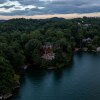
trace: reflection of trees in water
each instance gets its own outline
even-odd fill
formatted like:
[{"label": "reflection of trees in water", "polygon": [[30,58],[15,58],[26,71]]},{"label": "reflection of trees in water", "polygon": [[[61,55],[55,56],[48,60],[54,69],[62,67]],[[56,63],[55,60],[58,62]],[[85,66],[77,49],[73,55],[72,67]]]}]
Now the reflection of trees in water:
[{"label": "reflection of trees in water", "polygon": [[[25,71],[23,75],[22,73],[21,83],[21,87],[14,92],[18,95],[14,95],[11,99],[10,97],[10,100],[15,100],[12,98],[16,98],[19,97],[20,99],[21,93],[20,95],[21,91],[21,89],[22,91],[24,86],[25,88],[25,85],[29,83],[30,85],[31,83],[31,87],[32,87],[38,91],[38,89],[43,89],[41,90],[46,91],[46,87],[47,88],[49,89],[54,88],[61,85],[62,83],[63,85],[63,78],[65,75],[65,71],[69,76],[69,74],[72,69],[73,63],[73,59],[68,66],[67,64],[64,68],[63,68],[56,70],[51,70],[37,69],[32,68],[32,67],[26,70]],[[67,76],[66,77],[67,79]]]},{"label": "reflection of trees in water", "polygon": [[69,64],[64,67],[60,69],[54,70],[53,73],[54,78],[53,76],[54,80],[54,81],[59,82],[61,82],[65,72],[68,73],[70,73],[72,71],[72,67],[74,63],[74,62],[73,58],[72,60]]},{"label": "reflection of trees in water", "polygon": [[63,75],[63,70],[61,69],[57,70],[55,70],[53,74],[54,74],[54,79],[57,81],[61,80],[61,79]]},{"label": "reflection of trees in water", "polygon": [[33,69],[35,68],[31,69],[31,67],[27,72],[27,76],[30,80],[30,82],[31,80],[33,84],[38,84],[39,82],[39,84],[43,81],[45,76],[47,72],[45,70],[39,69]]},{"label": "reflection of trees in water", "polygon": [[[45,77],[49,77],[49,75],[53,74],[54,77],[53,77],[54,79],[59,81],[63,77],[63,74],[66,70],[69,72],[71,70],[74,63],[74,60],[72,59],[71,62],[69,64],[62,68],[56,70],[55,68],[54,70],[35,69],[33,68],[31,69],[31,68],[27,72],[28,77],[33,81],[37,81],[40,82],[45,79]],[[48,76],[47,76],[48,75]]]},{"label": "reflection of trees in water", "polygon": [[83,52],[79,51],[80,52],[75,53],[76,57],[82,58],[83,54]]}]

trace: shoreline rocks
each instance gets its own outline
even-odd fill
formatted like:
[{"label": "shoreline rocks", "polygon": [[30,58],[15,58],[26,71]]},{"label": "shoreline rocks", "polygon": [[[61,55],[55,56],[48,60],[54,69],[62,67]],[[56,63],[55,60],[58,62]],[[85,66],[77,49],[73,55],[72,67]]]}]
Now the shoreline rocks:
[{"label": "shoreline rocks", "polygon": [[4,100],[10,98],[12,95],[12,93],[7,93],[9,94],[2,95],[0,96],[0,100]]},{"label": "shoreline rocks", "polygon": [[[13,93],[6,93],[8,94],[0,95],[0,100],[5,100],[11,97],[12,97]],[[20,86],[21,85],[17,85],[13,90],[18,89]]]}]

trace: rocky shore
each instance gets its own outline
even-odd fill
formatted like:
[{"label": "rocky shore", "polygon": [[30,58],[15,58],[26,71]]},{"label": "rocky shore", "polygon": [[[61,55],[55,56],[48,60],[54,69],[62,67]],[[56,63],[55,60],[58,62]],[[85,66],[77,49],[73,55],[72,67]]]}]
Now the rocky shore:
[{"label": "rocky shore", "polygon": [[7,93],[9,94],[2,95],[0,96],[0,100],[4,100],[12,96],[12,93]]}]

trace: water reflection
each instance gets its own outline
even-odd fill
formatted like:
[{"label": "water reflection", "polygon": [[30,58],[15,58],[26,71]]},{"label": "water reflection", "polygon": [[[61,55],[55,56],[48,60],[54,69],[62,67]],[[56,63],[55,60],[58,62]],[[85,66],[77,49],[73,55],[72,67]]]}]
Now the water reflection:
[{"label": "water reflection", "polygon": [[16,91],[16,95],[9,99],[12,100],[50,100],[100,100],[100,52],[99,54],[95,53],[76,53],[73,58],[72,62],[64,68],[57,70],[40,70],[28,69],[23,77],[21,81],[21,87]]}]

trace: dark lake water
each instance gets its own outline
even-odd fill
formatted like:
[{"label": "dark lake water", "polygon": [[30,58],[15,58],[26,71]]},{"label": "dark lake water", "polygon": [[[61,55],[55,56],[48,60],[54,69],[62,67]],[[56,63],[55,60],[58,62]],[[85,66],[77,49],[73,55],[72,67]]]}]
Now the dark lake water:
[{"label": "dark lake water", "polygon": [[25,71],[25,75],[22,79],[21,85],[20,89],[17,90],[15,94],[10,100],[100,100],[100,54],[94,53],[78,53],[74,55],[73,60],[71,64],[65,68],[56,71],[52,70],[47,71],[45,70],[36,70],[32,69],[27,71]]}]

